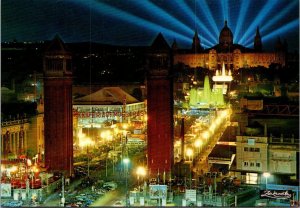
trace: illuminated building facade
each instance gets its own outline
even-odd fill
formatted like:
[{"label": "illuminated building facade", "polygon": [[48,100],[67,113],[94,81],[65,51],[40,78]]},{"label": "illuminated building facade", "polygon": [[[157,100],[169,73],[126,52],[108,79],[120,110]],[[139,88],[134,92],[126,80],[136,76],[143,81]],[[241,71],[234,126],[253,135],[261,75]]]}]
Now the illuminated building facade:
[{"label": "illuminated building facade", "polygon": [[57,35],[50,44],[48,49],[45,54],[44,59],[44,94],[45,98],[44,107],[44,118],[45,140],[45,164],[49,171],[62,171],[69,175],[73,172],[73,131],[72,126],[73,122],[72,107],[72,81],[71,54],[67,51],[64,43]]},{"label": "illuminated building facade", "polygon": [[147,125],[148,147],[148,163],[149,175],[153,177],[159,175],[164,177],[166,174],[170,173],[173,163],[173,104],[172,81],[170,74],[171,65],[170,52],[170,48],[161,33],[156,38],[150,48],[150,51],[148,55],[148,63],[147,88],[147,109],[148,121]]},{"label": "illuminated building facade", "polygon": [[1,158],[5,160],[10,159],[15,159],[26,152],[28,147],[28,134],[30,126],[29,121],[28,119],[16,119],[18,120],[13,120],[9,121],[1,122]]},{"label": "illuminated building facade", "polygon": [[[96,135],[87,135],[93,140],[97,141],[100,137],[100,130],[106,128],[108,123],[126,123],[136,121],[142,121],[145,115],[145,103],[139,101],[119,87],[104,87],[90,94],[74,99],[73,108],[73,118],[74,124],[73,128],[76,135],[83,130],[89,130],[94,129],[94,131],[99,133]],[[80,138],[76,137],[76,141],[73,142],[78,145]]]},{"label": "illuminated building facade", "polygon": [[[254,49],[248,48],[241,45],[233,43],[233,33],[227,25],[227,21],[225,21],[225,26],[221,31],[219,37],[219,43],[211,48],[206,49],[202,49],[200,45],[200,41],[196,41],[198,36],[198,32],[196,32],[194,38],[193,37],[192,50],[188,53],[180,53],[180,50],[176,50],[177,52],[174,56],[174,64],[182,63],[189,66],[193,68],[200,67],[207,68],[213,70],[221,69],[223,61],[225,64],[227,69],[236,70],[240,68],[256,67],[261,66],[268,68],[270,64],[279,64],[285,67],[286,57],[286,45],[282,43],[279,38],[275,46],[275,52],[264,52],[260,34],[258,26],[256,32],[253,45],[254,45]],[[172,48],[176,48],[175,46]]]}]

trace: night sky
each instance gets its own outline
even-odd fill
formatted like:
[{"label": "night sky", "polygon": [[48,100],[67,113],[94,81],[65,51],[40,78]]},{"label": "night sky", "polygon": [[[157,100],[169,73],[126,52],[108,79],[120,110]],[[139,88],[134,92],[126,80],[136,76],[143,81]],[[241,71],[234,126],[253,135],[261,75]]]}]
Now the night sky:
[{"label": "night sky", "polygon": [[290,51],[298,50],[299,46],[299,0],[201,0],[197,1],[167,0],[154,0],[150,1],[142,0],[27,0],[1,0],[1,41],[30,41],[51,40],[57,32],[65,42],[81,42],[90,41],[118,45],[149,45],[158,33],[162,32],[170,45],[175,38],[180,48],[190,48],[195,29],[197,29],[203,46],[207,49],[218,43],[219,33],[223,26],[226,19],[234,35],[234,43],[238,43],[252,48],[256,27],[259,26],[264,48],[268,50],[273,50],[275,42],[279,38],[287,40]]}]

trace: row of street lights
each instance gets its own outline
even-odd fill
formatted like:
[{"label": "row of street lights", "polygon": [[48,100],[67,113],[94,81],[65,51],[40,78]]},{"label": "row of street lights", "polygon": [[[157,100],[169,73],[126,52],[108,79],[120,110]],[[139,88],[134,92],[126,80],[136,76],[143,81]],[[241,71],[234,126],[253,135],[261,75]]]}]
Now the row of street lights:
[{"label": "row of street lights", "polygon": [[86,147],[87,153],[87,161],[88,169],[88,173],[87,174],[89,178],[90,175],[90,170],[89,165],[90,167],[90,163],[89,159],[90,161],[89,151],[89,147],[94,144],[94,140],[93,142],[89,137],[85,137],[87,138],[80,140],[79,146],[83,147],[82,148]]}]

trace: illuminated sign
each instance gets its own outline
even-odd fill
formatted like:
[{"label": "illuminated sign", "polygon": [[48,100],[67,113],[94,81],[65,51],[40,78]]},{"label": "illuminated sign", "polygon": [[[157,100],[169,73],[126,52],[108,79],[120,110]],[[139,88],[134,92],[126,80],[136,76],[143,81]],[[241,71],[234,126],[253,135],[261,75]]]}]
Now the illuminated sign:
[{"label": "illuminated sign", "polygon": [[196,202],[197,201],[196,198],[196,190],[194,189],[186,189],[185,197],[187,201],[191,201]]},{"label": "illuminated sign", "polygon": [[264,198],[279,199],[291,199],[292,197],[292,191],[288,190],[261,190],[260,193],[260,198]]},{"label": "illuminated sign", "polygon": [[1,197],[9,197],[13,196],[11,194],[11,184],[7,184],[1,183],[1,190],[0,188]]},{"label": "illuminated sign", "polygon": [[167,185],[149,185],[150,190],[149,193],[151,199],[163,199],[167,198]]},{"label": "illuminated sign", "polygon": [[80,118],[94,118],[99,117],[97,118],[103,117],[101,118],[114,117],[130,117],[143,116],[145,115],[145,111],[139,111],[127,112],[111,111],[92,112],[80,112],[73,110],[73,116]]}]

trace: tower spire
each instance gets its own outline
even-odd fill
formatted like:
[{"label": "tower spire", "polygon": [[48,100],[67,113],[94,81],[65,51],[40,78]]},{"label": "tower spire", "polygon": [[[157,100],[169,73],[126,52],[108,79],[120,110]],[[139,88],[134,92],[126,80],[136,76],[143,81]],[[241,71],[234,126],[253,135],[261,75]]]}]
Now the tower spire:
[{"label": "tower spire", "polygon": [[202,51],[203,48],[201,47],[201,43],[199,38],[197,30],[195,30],[195,34],[194,34],[192,46],[192,50],[194,53],[198,53],[198,52]]},{"label": "tower spire", "polygon": [[255,51],[260,52],[262,51],[262,43],[260,34],[259,30],[259,26],[257,26],[256,33],[254,40],[254,47]]}]

